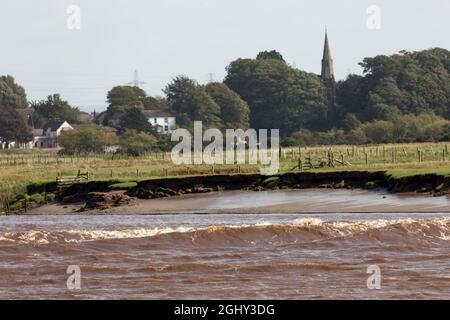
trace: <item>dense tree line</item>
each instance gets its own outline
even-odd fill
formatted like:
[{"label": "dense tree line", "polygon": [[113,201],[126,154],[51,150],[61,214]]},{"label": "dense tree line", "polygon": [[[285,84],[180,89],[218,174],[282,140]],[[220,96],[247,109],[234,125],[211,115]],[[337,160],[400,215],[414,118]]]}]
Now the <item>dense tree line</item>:
[{"label": "dense tree line", "polygon": [[381,55],[371,58],[366,58],[360,64],[363,69],[363,76],[351,75],[345,80],[338,83],[337,94],[337,101],[340,107],[341,116],[353,112],[361,121],[382,120],[389,120],[392,116],[400,114],[409,114],[432,113],[445,118],[450,119],[450,52],[444,49],[437,48],[416,52],[409,52],[405,51],[389,56]]},{"label": "dense tree line", "polygon": [[[176,115],[178,126],[190,129],[194,121],[203,121],[204,127],[244,129],[251,127],[257,129],[268,129],[279,128],[283,145],[300,145],[345,143],[354,144],[450,140],[450,52],[444,49],[437,48],[415,52],[403,51],[390,56],[382,55],[364,59],[360,64],[363,70],[362,75],[351,75],[337,83],[335,110],[328,110],[325,85],[318,75],[299,70],[289,65],[277,50],[260,52],[254,59],[238,59],[230,63],[223,83],[213,83],[202,85],[185,76],[176,77],[163,89],[165,97],[150,97],[141,88],[129,86],[118,86],[111,89],[107,94],[108,107],[101,124],[115,127],[119,135],[130,135],[137,139],[141,133],[154,138],[153,145],[161,146],[169,144],[167,137],[157,134],[149,124],[143,110],[160,110],[170,112]],[[35,124],[41,125],[53,119],[61,118],[75,123],[79,111],[71,106],[58,95],[51,95],[44,101],[30,103],[34,111],[32,119]],[[28,107],[25,91],[9,76],[2,76],[0,80],[0,106],[16,109]],[[13,117],[13,111],[3,111],[4,118]],[[336,116],[331,119],[327,118],[330,113]]]},{"label": "dense tree line", "polygon": [[31,102],[30,104],[33,111],[30,121],[32,126],[36,128],[41,128],[51,121],[59,120],[63,120],[67,121],[72,124],[76,124],[80,123],[79,118],[81,113],[79,109],[71,106],[67,101],[63,100],[59,94],[54,94],[48,96],[46,100],[36,101]]},{"label": "dense tree line", "polygon": [[286,137],[299,129],[304,128],[315,131],[326,129],[326,121],[327,109],[325,95],[325,87],[317,75],[304,72],[288,65],[279,53],[272,51],[260,53],[256,59],[239,59],[231,63],[227,68],[227,75],[224,82],[247,102],[250,108],[250,127],[257,129],[266,129],[279,128],[282,137]]}]

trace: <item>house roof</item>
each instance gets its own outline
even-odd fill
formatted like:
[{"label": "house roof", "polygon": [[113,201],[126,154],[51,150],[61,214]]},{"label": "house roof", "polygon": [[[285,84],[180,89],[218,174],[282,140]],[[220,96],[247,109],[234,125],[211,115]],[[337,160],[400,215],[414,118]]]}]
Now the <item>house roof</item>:
[{"label": "house roof", "polygon": [[166,110],[144,110],[143,113],[146,117],[150,118],[167,117],[175,117],[175,114],[172,113]]},{"label": "house roof", "polygon": [[56,131],[67,121],[55,120],[54,121],[50,121],[47,125],[44,126],[43,130],[46,131],[49,129],[52,131]]}]

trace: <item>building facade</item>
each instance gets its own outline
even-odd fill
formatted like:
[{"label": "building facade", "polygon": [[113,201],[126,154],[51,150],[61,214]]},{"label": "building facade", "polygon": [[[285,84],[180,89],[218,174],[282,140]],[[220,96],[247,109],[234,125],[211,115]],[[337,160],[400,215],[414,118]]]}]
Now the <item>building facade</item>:
[{"label": "building facade", "polygon": [[176,124],[176,116],[170,112],[157,110],[147,110],[142,112],[147,118],[149,122],[152,126],[158,133],[165,134],[171,134]]},{"label": "building facade", "polygon": [[57,142],[57,138],[62,132],[75,129],[66,121],[52,121],[43,128],[41,129],[32,129],[33,136],[33,140],[25,143],[11,142],[8,143],[0,141],[0,149],[13,149],[18,148],[22,149],[43,148],[54,148],[58,146]]}]

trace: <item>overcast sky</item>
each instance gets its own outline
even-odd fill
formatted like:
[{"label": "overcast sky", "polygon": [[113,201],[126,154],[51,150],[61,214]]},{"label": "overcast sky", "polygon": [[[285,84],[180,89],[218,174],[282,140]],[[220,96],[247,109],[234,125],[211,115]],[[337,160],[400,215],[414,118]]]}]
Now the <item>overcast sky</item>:
[{"label": "overcast sky", "polygon": [[[299,0],[37,0],[0,0],[0,75],[11,74],[26,89],[29,100],[43,99],[50,93],[59,93],[72,104],[86,111],[99,110],[106,108],[106,93],[111,87],[132,81],[134,69],[138,70],[141,81],[146,82],[141,86],[149,95],[162,95],[162,89],[175,76],[183,74],[205,83],[213,72],[215,80],[222,80],[225,75],[225,68],[234,58],[254,58],[259,51],[275,49],[281,52],[287,62],[309,72],[320,73],[325,24],[327,26],[337,79],[344,79],[348,73],[361,73],[358,63],[365,57],[380,54],[390,54],[403,50],[417,50],[439,47],[450,49],[450,0],[317,0],[313,1]],[[69,29],[67,8],[71,5],[78,5],[81,11],[81,29]],[[366,13],[371,4],[381,8],[381,29],[368,29],[367,20],[373,25],[375,13]]]}]

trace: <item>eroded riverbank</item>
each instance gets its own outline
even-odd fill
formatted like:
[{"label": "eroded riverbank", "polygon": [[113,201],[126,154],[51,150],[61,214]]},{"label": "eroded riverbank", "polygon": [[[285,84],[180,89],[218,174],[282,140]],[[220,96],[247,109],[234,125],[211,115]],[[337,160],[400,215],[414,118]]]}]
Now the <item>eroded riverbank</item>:
[{"label": "eroded riverbank", "polygon": [[[169,213],[173,214],[190,213],[208,214],[215,213],[229,214],[234,213],[259,214],[282,213],[358,213],[398,213],[419,212],[423,213],[444,212],[450,212],[450,199],[445,196],[440,197],[420,196],[412,193],[398,194],[392,194],[382,190],[313,189],[291,190],[285,189],[256,192],[242,190],[213,192],[204,194],[192,194],[175,197],[146,200],[140,199],[126,206],[111,207],[107,209],[83,211],[88,214],[160,214]],[[27,214],[76,214],[86,206],[84,202],[69,204],[63,204],[53,203],[28,211]]]},{"label": "eroded riverbank", "polygon": [[[37,194],[44,198],[51,193],[57,202],[33,210],[29,204],[26,214],[49,214],[80,212],[92,213],[134,213],[195,212],[258,212],[404,212],[412,211],[427,212],[448,212],[447,194],[450,190],[450,177],[437,174],[427,174],[397,177],[381,171],[372,172],[358,171],[339,171],[337,172],[302,172],[281,174],[270,177],[252,174],[182,177],[123,182],[119,180],[101,181],[92,181],[74,184],[64,189],[58,188],[55,183],[29,187],[27,191],[29,195]],[[233,193],[246,194],[237,203],[244,203],[235,207],[211,207],[211,203],[218,203],[229,195],[233,198]],[[271,204],[259,205],[266,202],[266,198],[270,198]],[[303,190],[304,192],[290,192],[290,190]],[[415,200],[419,193],[421,200]],[[276,191],[268,195],[267,191]],[[332,201],[333,197],[337,197],[337,201]]]}]

